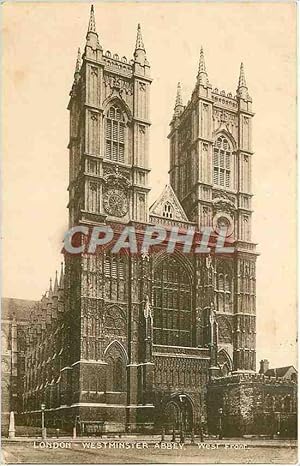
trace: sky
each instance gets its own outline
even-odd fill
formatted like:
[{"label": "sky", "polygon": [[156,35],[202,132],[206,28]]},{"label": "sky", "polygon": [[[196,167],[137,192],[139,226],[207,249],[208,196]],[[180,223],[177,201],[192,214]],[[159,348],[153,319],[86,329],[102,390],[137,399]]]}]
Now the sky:
[{"label": "sky", "polygon": [[[195,84],[200,48],[204,47],[206,65],[211,85],[235,94],[237,86],[240,62],[244,62],[246,78],[255,114],[253,125],[253,194],[253,241],[258,243],[257,280],[257,360],[269,358],[271,367],[296,364],[296,209],[295,205],[296,167],[296,5],[286,3],[105,3],[95,2],[97,32],[103,49],[131,59],[134,50],[137,23],[141,23],[143,36],[153,80],[151,87],[151,117],[150,164],[152,168],[150,204],[156,199],[168,181],[169,156],[167,135],[174,105],[177,81],[182,83],[184,103],[188,101]],[[2,242],[3,269],[2,292],[4,296],[38,300],[48,287],[50,277],[60,268],[62,239],[67,228],[68,142],[68,103],[73,77],[77,48],[84,47],[90,8],[88,3],[24,3],[2,3],[3,70],[2,91],[2,147],[3,151],[2,174],[3,193]]]}]

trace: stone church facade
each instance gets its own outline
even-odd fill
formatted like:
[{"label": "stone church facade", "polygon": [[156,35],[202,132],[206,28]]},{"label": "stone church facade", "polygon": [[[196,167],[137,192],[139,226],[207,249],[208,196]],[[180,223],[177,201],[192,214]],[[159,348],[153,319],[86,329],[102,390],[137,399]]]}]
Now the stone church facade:
[{"label": "stone church facade", "polygon": [[96,28],[94,12],[92,7],[83,55],[79,50],[68,109],[70,113],[69,170],[69,226],[131,225],[141,232],[148,225],[181,228],[211,226],[216,231],[225,225],[235,249],[234,254],[184,254],[178,247],[172,255],[154,247],[150,254],[113,254],[108,250],[96,255],[66,255],[61,274],[33,310],[27,334],[25,369],[24,414],[29,423],[39,422],[41,402],[46,403],[46,417],[50,425],[73,425],[78,422],[86,432],[98,423],[105,430],[135,429],[164,425],[168,428],[183,426],[186,432],[207,419],[207,388],[212,378],[234,374],[254,374],[256,363],[256,312],[255,308],[256,258],[255,245],[251,240],[252,194],[252,106],[242,65],[235,95],[213,88],[209,81],[202,48],[195,87],[188,103],[184,106],[179,85],[168,137],[170,142],[170,181],[153,206],[148,206],[150,159],[149,153],[151,72],[139,25],[133,60],[103,50]]}]

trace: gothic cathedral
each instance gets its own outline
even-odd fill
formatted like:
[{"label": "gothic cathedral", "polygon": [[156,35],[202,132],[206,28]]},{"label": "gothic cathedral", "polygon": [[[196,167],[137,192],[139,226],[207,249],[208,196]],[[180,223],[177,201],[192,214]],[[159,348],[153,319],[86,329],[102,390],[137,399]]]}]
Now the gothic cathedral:
[{"label": "gothic cathedral", "polygon": [[[43,398],[53,417],[72,423],[79,421],[85,430],[90,423],[101,422],[106,430],[136,429],[140,427],[162,425],[172,428],[182,421],[187,431],[206,417],[206,401],[207,385],[212,378],[226,376],[231,373],[254,373],[256,365],[255,245],[251,240],[252,193],[251,180],[252,148],[251,144],[252,106],[242,64],[236,95],[213,88],[209,81],[202,48],[195,87],[188,103],[184,105],[179,84],[169,133],[170,157],[169,183],[155,203],[148,207],[149,177],[151,157],[149,150],[150,126],[149,108],[151,80],[151,72],[139,25],[133,60],[103,50],[97,31],[92,7],[83,55],[79,51],[68,108],[70,112],[69,171],[69,226],[114,224],[132,225],[141,230],[147,225],[177,226],[181,228],[210,226],[217,230],[224,225],[233,239],[235,252],[229,256],[200,254],[186,255],[178,250],[171,254],[159,251],[148,254],[113,254],[109,252],[97,255],[82,254],[71,257],[66,254],[64,271],[42,300],[38,311],[42,323],[40,328],[32,327],[27,338],[29,347],[25,385],[25,405],[27,413],[37,410]],[[34,368],[36,358],[45,359],[46,363],[37,380]]]}]

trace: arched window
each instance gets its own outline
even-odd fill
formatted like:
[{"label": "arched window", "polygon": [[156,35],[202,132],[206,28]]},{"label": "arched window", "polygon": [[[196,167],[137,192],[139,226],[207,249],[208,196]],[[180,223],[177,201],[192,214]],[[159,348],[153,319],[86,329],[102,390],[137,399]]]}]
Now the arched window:
[{"label": "arched window", "polygon": [[112,105],[108,110],[106,114],[106,137],[105,154],[106,158],[116,162],[125,162],[125,121],[123,113],[117,105]]},{"label": "arched window", "polygon": [[217,321],[218,325],[218,339],[219,343],[231,343],[232,341],[232,331],[231,327],[227,318],[221,315],[218,319]]},{"label": "arched window", "polygon": [[232,276],[230,267],[223,263],[217,264],[216,279],[215,287],[216,299],[216,304],[218,312],[222,312],[231,313],[233,310],[233,296]]},{"label": "arched window", "polygon": [[228,139],[224,136],[219,136],[215,142],[214,146],[213,161],[213,181],[214,185],[220,186],[226,188],[230,188],[232,183],[231,181],[232,171],[232,151],[230,143]]},{"label": "arched window", "polygon": [[113,369],[113,385],[114,391],[125,391],[125,369],[123,361],[121,358],[117,358],[114,362]]},{"label": "arched window", "polygon": [[164,204],[163,213],[163,217],[171,219],[173,218],[173,208],[169,201]]},{"label": "arched window", "polygon": [[107,363],[106,372],[106,391],[117,392],[122,392],[126,391],[126,363],[122,355],[120,350],[117,345],[113,344],[108,350],[108,353],[106,359]]},{"label": "arched window", "polygon": [[127,321],[126,316],[121,309],[117,305],[112,305],[105,311],[103,319],[103,323],[105,334],[110,335],[122,335],[122,336],[126,335],[127,325]]},{"label": "arched window", "polygon": [[176,346],[192,346],[192,318],[191,295],[191,287],[189,279],[189,275],[183,267],[173,257],[167,257],[154,270],[153,298],[154,318],[154,343],[158,344]]},{"label": "arched window", "polygon": [[228,354],[225,350],[222,350],[218,352],[218,365],[220,368],[222,376],[226,376],[227,375],[231,372],[232,368],[232,362]]},{"label": "arched window", "polygon": [[124,302],[126,295],[126,279],[127,275],[126,270],[127,264],[125,256],[121,256],[108,253],[105,257],[104,262],[105,288],[105,296],[109,299],[118,299]]}]

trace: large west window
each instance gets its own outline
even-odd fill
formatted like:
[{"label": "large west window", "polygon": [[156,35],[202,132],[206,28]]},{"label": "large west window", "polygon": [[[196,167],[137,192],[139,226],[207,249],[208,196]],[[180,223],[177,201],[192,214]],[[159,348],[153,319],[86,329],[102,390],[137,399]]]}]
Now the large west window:
[{"label": "large west window", "polygon": [[116,162],[121,162],[121,163],[125,161],[125,122],[124,115],[120,108],[116,105],[112,105],[108,110],[106,114],[106,131],[105,154],[106,158]]},{"label": "large west window", "polygon": [[154,318],[153,328],[154,326],[154,344],[177,346],[192,346],[192,319],[191,296],[191,286],[188,273],[177,260],[171,257],[168,257],[155,268],[154,273],[153,298]]},{"label": "large west window", "polygon": [[216,140],[214,145],[213,160],[213,183],[218,186],[226,188],[231,188],[232,164],[232,151],[230,143],[228,139],[224,136],[219,136]]}]

